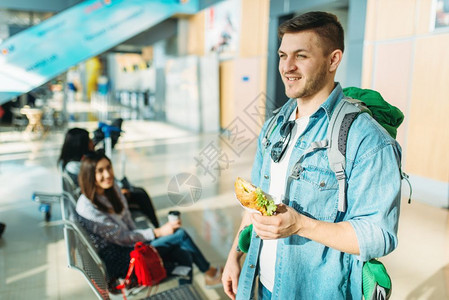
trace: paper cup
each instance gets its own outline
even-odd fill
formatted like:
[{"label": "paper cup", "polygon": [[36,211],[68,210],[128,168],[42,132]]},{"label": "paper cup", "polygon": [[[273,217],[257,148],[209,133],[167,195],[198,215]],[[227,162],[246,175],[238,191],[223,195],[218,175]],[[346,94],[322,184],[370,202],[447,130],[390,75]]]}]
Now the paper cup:
[{"label": "paper cup", "polygon": [[180,218],[180,212],[178,211],[170,211],[168,214],[168,221],[171,222],[175,222],[179,220]]}]

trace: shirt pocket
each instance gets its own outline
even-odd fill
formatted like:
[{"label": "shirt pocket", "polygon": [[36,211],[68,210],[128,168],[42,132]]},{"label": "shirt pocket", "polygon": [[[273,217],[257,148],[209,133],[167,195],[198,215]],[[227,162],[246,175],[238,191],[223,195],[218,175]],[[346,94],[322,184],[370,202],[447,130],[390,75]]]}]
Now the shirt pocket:
[{"label": "shirt pocket", "polygon": [[302,166],[302,170],[298,179],[292,181],[291,186],[291,190],[290,205],[299,212],[315,219],[334,222],[336,218],[338,210],[338,182],[334,173],[329,167],[327,155],[326,151],[321,151],[311,156],[310,159],[304,159]]}]

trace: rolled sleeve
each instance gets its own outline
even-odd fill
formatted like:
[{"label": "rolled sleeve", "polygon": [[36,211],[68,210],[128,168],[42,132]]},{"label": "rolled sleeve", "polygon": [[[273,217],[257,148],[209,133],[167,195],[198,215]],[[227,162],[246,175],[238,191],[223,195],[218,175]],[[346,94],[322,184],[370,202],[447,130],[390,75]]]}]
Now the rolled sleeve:
[{"label": "rolled sleeve", "polygon": [[360,253],[357,259],[365,261],[386,255],[394,250],[398,244],[397,235],[400,205],[401,185],[401,181],[398,157],[397,153],[400,151],[395,144],[387,143],[365,152],[354,164],[348,185],[348,190],[347,194],[348,204],[347,221],[353,226],[358,240]]},{"label": "rolled sleeve", "polygon": [[361,261],[368,261],[373,258],[381,257],[391,252],[396,248],[397,240],[396,234],[391,234],[387,231],[384,231],[377,226],[365,220],[361,219],[359,220],[349,220],[349,222],[353,227],[356,233],[359,244],[360,255],[356,256],[357,259]]}]

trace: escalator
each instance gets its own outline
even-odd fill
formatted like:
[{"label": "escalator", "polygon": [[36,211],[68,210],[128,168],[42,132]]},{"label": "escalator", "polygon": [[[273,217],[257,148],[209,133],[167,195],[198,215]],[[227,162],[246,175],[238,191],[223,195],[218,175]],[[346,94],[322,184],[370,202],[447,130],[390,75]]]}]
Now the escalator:
[{"label": "escalator", "polygon": [[116,46],[125,41],[171,17],[178,14],[187,15],[193,14],[216,1],[194,0],[87,0],[60,13],[37,25],[21,32],[5,40],[0,46],[0,105],[11,99],[38,87],[77,64]]}]

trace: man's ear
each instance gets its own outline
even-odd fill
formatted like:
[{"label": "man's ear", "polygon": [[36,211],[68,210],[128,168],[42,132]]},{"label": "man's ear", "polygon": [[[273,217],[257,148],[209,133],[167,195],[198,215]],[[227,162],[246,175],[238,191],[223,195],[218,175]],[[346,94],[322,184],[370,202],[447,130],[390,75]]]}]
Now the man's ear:
[{"label": "man's ear", "polygon": [[342,59],[342,55],[343,55],[342,51],[339,49],[335,49],[329,56],[330,61],[329,70],[331,72],[336,72],[337,69]]}]

